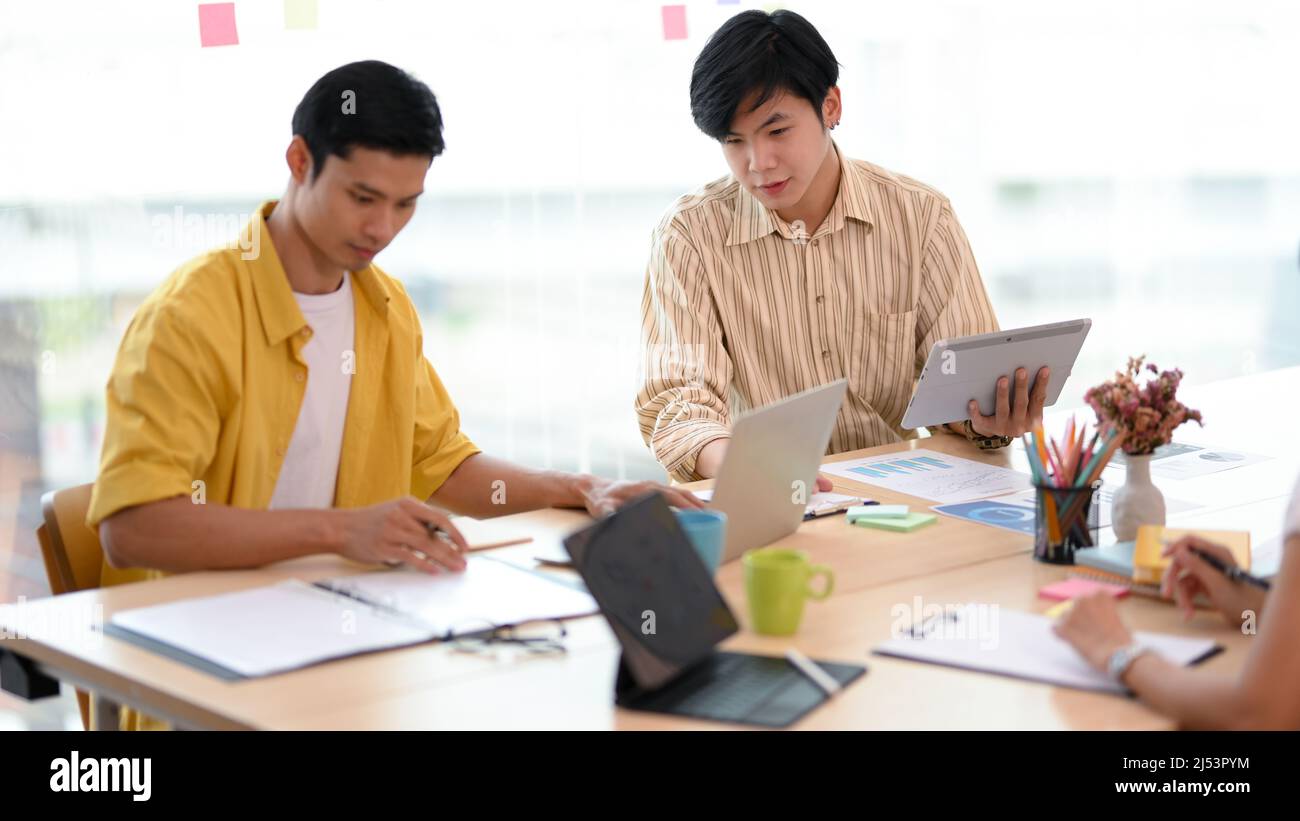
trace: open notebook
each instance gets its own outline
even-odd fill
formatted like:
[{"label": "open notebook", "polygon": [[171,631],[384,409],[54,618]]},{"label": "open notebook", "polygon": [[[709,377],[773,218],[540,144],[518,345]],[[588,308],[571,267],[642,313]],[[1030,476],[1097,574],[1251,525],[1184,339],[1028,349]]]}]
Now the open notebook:
[{"label": "open notebook", "polygon": [[[967,604],[931,619],[915,630],[916,637],[904,633],[873,648],[877,654],[1032,680],[1067,687],[1123,694],[1127,692],[1123,686],[1087,663],[1068,643],[1056,636],[1052,629],[1053,621],[1047,617],[999,608],[990,611],[990,605]],[[1137,632],[1133,639],[1177,665],[1190,665],[1210,657],[1222,648],[1212,640]]]},{"label": "open notebook", "polygon": [[111,616],[104,633],[135,643],[227,679],[260,677],[351,655],[419,643],[484,629],[485,624],[508,625],[543,619],[574,617],[598,612],[591,595],[537,573],[487,557],[471,556],[463,573],[433,576],[408,569],[375,572],[312,583],[293,580],[258,588],[124,611]]}]

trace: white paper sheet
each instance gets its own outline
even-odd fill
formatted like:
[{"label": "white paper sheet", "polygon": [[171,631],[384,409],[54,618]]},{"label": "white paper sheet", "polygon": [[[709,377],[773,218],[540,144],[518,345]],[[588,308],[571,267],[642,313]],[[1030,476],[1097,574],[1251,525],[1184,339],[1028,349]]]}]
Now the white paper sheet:
[{"label": "white paper sheet", "polygon": [[463,573],[445,573],[435,577],[409,568],[352,576],[328,582],[331,586],[416,619],[440,636],[451,630],[479,629],[485,622],[497,625],[516,624],[539,619],[562,618],[598,613],[598,605],[588,593],[571,588],[510,564],[481,556],[471,556]]},{"label": "white paper sheet", "polygon": [[823,464],[820,472],[942,503],[955,503],[1015,493],[1032,487],[1029,476],[1010,469],[923,449],[845,461]]},{"label": "white paper sheet", "polygon": [[367,651],[402,646],[432,639],[433,634],[426,628],[376,614],[373,609],[295,580],[270,586],[128,610],[113,615],[110,623],[205,659],[244,676],[257,677]]},{"label": "white paper sheet", "polygon": [[529,571],[487,557],[471,556],[463,573],[446,573],[435,576],[407,569],[368,573],[326,581],[347,596],[298,581],[124,611],[113,616],[110,623],[212,662],[244,676],[255,677],[297,668],[330,659],[442,638],[449,632],[471,632],[489,625],[516,624],[538,619],[571,617],[596,613],[599,607],[589,594],[541,577]]},{"label": "white paper sheet", "polygon": [[[1184,480],[1267,461],[1272,457],[1233,449],[1174,442],[1156,449],[1150,462],[1150,470],[1153,478],[1162,479]],[[1122,453],[1117,453],[1109,467],[1124,471],[1127,457]]]},{"label": "white paper sheet", "polygon": [[[901,637],[895,637],[873,648],[873,653],[1038,681],[1067,687],[1123,694],[1124,687],[1090,665],[1067,643],[1055,635],[1050,618],[984,604],[968,604],[952,611],[954,619],[934,618],[922,638],[913,638],[905,633],[911,625],[905,626]],[[1185,666],[1211,653],[1218,645],[1212,640],[1139,632],[1133,638],[1174,664]]]}]

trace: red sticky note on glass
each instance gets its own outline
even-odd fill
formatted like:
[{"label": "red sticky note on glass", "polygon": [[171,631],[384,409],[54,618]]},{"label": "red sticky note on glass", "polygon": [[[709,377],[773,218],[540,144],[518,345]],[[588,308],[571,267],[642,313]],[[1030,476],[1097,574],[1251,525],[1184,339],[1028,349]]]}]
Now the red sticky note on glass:
[{"label": "red sticky note on glass", "polygon": [[682,40],[687,39],[686,14],[686,5],[664,5],[662,9],[663,33],[665,40]]},{"label": "red sticky note on glass", "polygon": [[207,3],[198,5],[201,47],[209,47],[239,44],[235,19],[235,3],[227,3]]},{"label": "red sticky note on glass", "polygon": [[1122,586],[1093,581],[1080,578],[1070,578],[1063,581],[1048,585],[1040,589],[1038,596],[1048,599],[1061,601],[1073,599],[1096,592],[1105,592],[1116,598],[1121,598],[1129,594],[1130,590]]}]

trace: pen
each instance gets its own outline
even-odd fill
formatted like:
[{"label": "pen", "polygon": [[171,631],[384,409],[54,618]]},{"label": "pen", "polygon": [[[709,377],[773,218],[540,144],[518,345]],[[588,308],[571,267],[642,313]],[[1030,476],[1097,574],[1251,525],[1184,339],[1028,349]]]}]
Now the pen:
[{"label": "pen", "polygon": [[803,521],[810,521],[816,519],[838,514],[846,512],[847,508],[836,508],[834,509],[809,511],[804,513]]},{"label": "pen", "polygon": [[1266,591],[1271,589],[1270,582],[1243,571],[1240,567],[1228,565],[1217,557],[1210,554],[1199,548],[1191,547],[1190,551],[1230,579],[1235,582],[1248,584]]},{"label": "pen", "polygon": [[[447,531],[442,528],[432,521],[425,521],[423,524],[427,534],[432,539],[441,539],[455,549],[455,545]],[[401,566],[402,562],[395,560],[386,560],[383,562],[386,566],[395,568]],[[422,551],[411,548],[412,552],[424,558],[428,558],[427,554]]]},{"label": "pen", "polygon": [[924,639],[931,626],[939,622],[958,622],[960,618],[958,613],[946,609],[945,611],[931,616],[920,623],[914,623],[907,632],[910,637],[916,639]]},{"label": "pen", "polygon": [[832,697],[842,689],[841,685],[819,666],[795,648],[787,648],[785,655],[790,664],[817,686],[825,692],[828,697]]},{"label": "pen", "polygon": [[454,544],[451,539],[448,533],[438,525],[431,521],[425,521],[424,526],[430,538],[435,539],[441,538],[444,541],[450,544]]},{"label": "pen", "polygon": [[878,501],[865,499],[851,499],[843,502],[829,504],[804,512],[803,521],[808,521],[826,516],[845,513],[850,507],[880,504]]}]

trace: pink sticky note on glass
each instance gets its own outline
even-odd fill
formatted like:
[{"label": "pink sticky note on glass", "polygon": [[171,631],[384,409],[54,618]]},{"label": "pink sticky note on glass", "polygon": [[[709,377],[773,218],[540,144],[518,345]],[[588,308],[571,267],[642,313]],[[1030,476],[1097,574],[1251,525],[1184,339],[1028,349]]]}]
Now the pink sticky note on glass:
[{"label": "pink sticky note on glass", "polygon": [[1043,598],[1062,601],[1071,599],[1097,592],[1105,592],[1116,598],[1122,598],[1130,592],[1126,587],[1078,578],[1070,578],[1063,581],[1051,584],[1040,589],[1039,596]]},{"label": "pink sticky note on glass", "polygon": [[201,47],[208,47],[238,44],[235,16],[235,3],[210,3],[198,5]]},{"label": "pink sticky note on glass", "polygon": [[662,9],[663,32],[665,40],[683,40],[687,38],[686,15],[686,7],[682,5],[664,5]]}]

